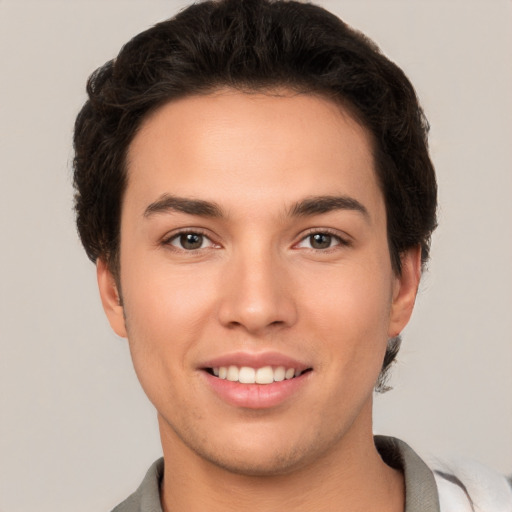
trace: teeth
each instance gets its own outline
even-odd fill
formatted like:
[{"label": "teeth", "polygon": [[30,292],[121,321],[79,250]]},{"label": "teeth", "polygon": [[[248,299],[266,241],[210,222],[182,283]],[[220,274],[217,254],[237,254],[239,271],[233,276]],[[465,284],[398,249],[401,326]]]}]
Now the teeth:
[{"label": "teeth", "polygon": [[271,366],[268,366],[260,368],[255,372],[255,382],[258,384],[269,384],[273,382],[274,382],[274,371]]},{"label": "teeth", "polygon": [[288,370],[287,368],[285,375],[285,379],[290,379],[294,377],[295,375],[295,369],[291,368],[289,368]]},{"label": "teeth", "polygon": [[286,369],[284,367],[280,366],[281,367],[277,367],[274,371],[274,381],[279,382],[285,380],[286,373]]},{"label": "teeth", "polygon": [[286,368],[283,366],[275,367],[267,366],[256,369],[249,367],[239,367],[232,365],[228,367],[217,367],[212,369],[213,374],[221,379],[226,379],[233,382],[238,382],[246,384],[270,384],[274,382],[280,382],[286,379],[287,380],[300,376],[302,372],[294,368]]},{"label": "teeth", "polygon": [[238,367],[234,366],[229,366],[227,370],[227,380],[232,381],[238,381],[239,379],[239,371]]},{"label": "teeth", "polygon": [[241,383],[251,384],[255,383],[255,380],[256,372],[253,368],[247,367],[241,367],[239,371],[239,375],[238,380]]}]

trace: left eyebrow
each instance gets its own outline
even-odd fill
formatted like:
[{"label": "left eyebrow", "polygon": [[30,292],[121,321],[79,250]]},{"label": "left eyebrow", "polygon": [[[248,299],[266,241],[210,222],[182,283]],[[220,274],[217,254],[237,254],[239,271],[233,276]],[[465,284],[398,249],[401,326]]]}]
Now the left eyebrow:
[{"label": "left eyebrow", "polygon": [[223,212],[219,205],[215,203],[207,201],[174,196],[167,194],[165,194],[156,201],[152,203],[145,209],[144,214],[146,218],[158,213],[175,212],[180,212],[192,215],[215,218],[218,217],[223,217]]},{"label": "left eyebrow", "polygon": [[347,210],[359,212],[368,220],[369,218],[369,213],[365,206],[357,200],[348,196],[311,196],[313,197],[308,197],[294,204],[289,211],[289,216],[312,216],[326,213],[337,210]]}]

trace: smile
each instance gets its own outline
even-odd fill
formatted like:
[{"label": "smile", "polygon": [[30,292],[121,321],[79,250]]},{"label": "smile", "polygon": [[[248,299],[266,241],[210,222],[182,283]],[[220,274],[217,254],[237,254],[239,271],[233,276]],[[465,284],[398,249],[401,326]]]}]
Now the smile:
[{"label": "smile", "polygon": [[266,351],[255,353],[239,351],[224,354],[203,362],[197,368],[203,376],[206,386],[223,402],[236,408],[257,409],[263,410],[279,406],[286,403],[305,389],[312,380],[313,366],[300,360],[278,352]]},{"label": "smile", "polygon": [[240,366],[231,365],[209,368],[207,371],[220,379],[224,379],[233,382],[238,382],[244,384],[257,384],[266,385],[292,379],[299,376],[307,370],[302,371],[296,368],[281,366],[274,367],[270,366],[265,366],[257,368],[246,366]]}]

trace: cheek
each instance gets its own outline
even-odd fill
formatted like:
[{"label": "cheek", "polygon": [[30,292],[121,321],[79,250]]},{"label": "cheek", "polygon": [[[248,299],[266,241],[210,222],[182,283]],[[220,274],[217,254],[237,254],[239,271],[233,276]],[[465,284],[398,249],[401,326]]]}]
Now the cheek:
[{"label": "cheek", "polygon": [[328,344],[333,355],[332,364],[344,367],[343,374],[357,372],[360,367],[375,367],[378,374],[387,344],[391,306],[392,288],[392,274],[376,270],[369,273],[371,268],[380,269],[379,265],[367,265],[361,264],[334,271],[329,275],[316,279],[315,293],[302,301],[305,306],[303,321],[309,324],[308,331],[319,334],[319,339]]},{"label": "cheek", "polygon": [[169,410],[178,411],[191,406],[182,400],[187,395],[182,391],[190,388],[193,384],[190,379],[191,357],[194,353],[196,342],[201,336],[202,325],[199,320],[198,309],[190,299],[174,289],[168,290],[165,282],[160,281],[161,287],[155,288],[147,279],[135,294],[127,294],[125,303],[126,325],[132,362],[137,377],[143,390],[158,411]]},{"label": "cheek", "polygon": [[393,288],[391,271],[385,272],[378,263],[371,264],[363,262],[332,269],[332,271],[316,275],[311,281],[315,286],[302,286],[305,297],[309,296],[308,300],[302,301],[315,309],[320,317],[324,316],[326,322],[342,323],[345,331],[359,330],[378,331],[386,327],[390,316]]},{"label": "cheek", "polygon": [[153,375],[162,370],[166,373],[175,371],[179,368],[186,368],[190,359],[194,357],[199,340],[208,336],[204,333],[211,327],[210,319],[215,315],[215,302],[220,286],[219,282],[221,275],[210,268],[198,266],[175,266],[171,269],[165,262],[156,262],[149,258],[146,263],[141,260],[135,265],[131,266],[127,264],[122,270],[123,297],[129,343],[135,368],[140,377],[146,366]]}]

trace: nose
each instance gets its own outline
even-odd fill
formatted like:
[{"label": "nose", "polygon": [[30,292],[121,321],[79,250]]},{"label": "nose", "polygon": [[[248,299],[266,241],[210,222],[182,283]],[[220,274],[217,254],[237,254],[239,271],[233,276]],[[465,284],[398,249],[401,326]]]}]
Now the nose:
[{"label": "nose", "polygon": [[223,288],[218,313],[220,322],[226,327],[242,329],[253,335],[260,335],[283,328],[292,326],[297,320],[297,309],[293,296],[293,285],[289,275],[289,271],[277,255],[262,251],[248,251],[237,255],[226,263],[227,267],[223,280]]}]

